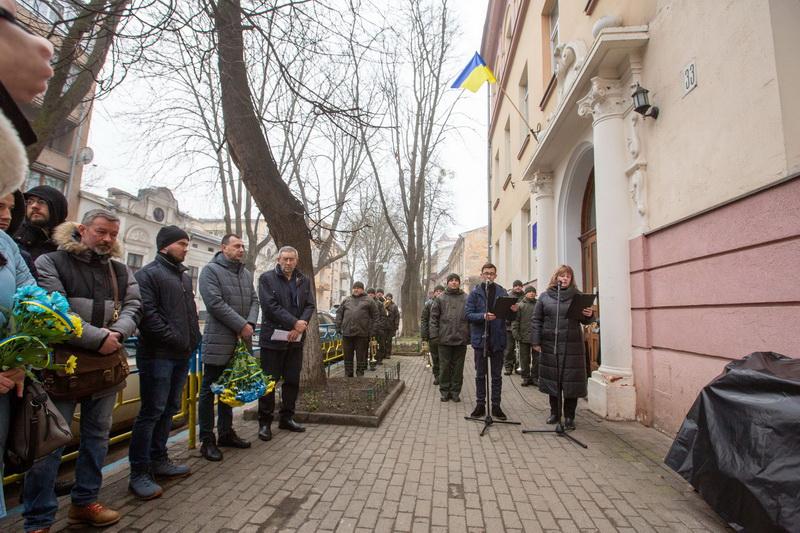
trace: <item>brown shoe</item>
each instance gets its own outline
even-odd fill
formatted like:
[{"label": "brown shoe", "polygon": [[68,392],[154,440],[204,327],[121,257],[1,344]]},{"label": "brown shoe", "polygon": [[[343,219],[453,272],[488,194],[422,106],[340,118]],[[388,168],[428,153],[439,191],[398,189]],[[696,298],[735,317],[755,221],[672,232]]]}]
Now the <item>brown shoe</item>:
[{"label": "brown shoe", "polygon": [[71,524],[88,524],[97,527],[105,527],[117,523],[121,517],[120,513],[116,511],[106,507],[98,502],[94,502],[86,506],[81,506],[71,505],[68,514],[68,522]]}]

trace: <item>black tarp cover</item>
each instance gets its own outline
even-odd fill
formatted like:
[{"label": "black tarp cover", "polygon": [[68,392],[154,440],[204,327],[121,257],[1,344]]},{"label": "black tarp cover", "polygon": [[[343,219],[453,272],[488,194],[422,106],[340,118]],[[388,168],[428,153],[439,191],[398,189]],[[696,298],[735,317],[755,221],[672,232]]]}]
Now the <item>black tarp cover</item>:
[{"label": "black tarp cover", "polygon": [[680,429],[665,459],[666,464],[687,480],[722,518],[737,531],[756,532],[800,532],[800,359],[795,359],[771,352],[757,352],[728,364],[722,374],[702,389]]}]

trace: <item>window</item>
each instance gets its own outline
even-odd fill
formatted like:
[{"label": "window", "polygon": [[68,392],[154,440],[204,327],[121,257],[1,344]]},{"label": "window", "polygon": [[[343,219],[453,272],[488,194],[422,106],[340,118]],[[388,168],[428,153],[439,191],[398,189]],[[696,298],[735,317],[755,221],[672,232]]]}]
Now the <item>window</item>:
[{"label": "window", "polygon": [[57,189],[62,193],[66,193],[66,180],[49,175],[36,170],[29,170],[24,186],[24,190],[28,190],[34,187],[42,185],[47,185]]},{"label": "window", "polygon": [[190,278],[191,278],[193,292],[197,293],[198,282],[199,276],[199,268],[195,266],[188,266]]},{"label": "window", "polygon": [[521,142],[523,142],[529,133],[529,126],[530,120],[528,102],[529,97],[528,82],[528,75],[527,64],[526,64],[519,82],[519,101],[518,105],[522,116],[520,131],[521,133]]},{"label": "window", "polygon": [[551,56],[551,71],[554,75],[556,67],[556,58],[555,56],[556,50],[559,44],[559,11],[558,0],[556,0],[549,15],[550,52]]},{"label": "window", "polygon": [[128,253],[127,260],[127,265],[134,274],[137,271],[142,268],[143,264],[143,255],[139,254],[132,253]]}]

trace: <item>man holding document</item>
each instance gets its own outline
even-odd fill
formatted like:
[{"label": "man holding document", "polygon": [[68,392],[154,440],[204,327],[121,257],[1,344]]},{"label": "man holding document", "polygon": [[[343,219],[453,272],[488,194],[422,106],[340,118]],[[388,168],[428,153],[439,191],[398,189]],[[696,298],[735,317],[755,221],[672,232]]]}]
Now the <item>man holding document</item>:
[{"label": "man holding document", "polygon": [[[299,392],[300,374],[302,366],[303,344],[307,327],[316,309],[314,296],[309,279],[297,269],[298,251],[290,246],[284,246],[279,250],[276,268],[260,275],[258,289],[262,312],[262,323],[259,341],[261,349],[261,364],[263,371],[275,380],[283,379],[281,390],[282,405],[280,411],[279,428],[301,433],[306,429],[294,421],[295,405]],[[259,399],[259,439],[268,441],[272,439],[271,425],[274,416],[275,396],[274,391]]]}]

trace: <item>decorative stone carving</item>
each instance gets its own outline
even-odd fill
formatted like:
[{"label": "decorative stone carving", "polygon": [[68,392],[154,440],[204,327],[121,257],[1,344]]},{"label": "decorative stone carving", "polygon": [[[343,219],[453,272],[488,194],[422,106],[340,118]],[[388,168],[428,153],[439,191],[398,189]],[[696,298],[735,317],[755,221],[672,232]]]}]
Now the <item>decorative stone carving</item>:
[{"label": "decorative stone carving", "polygon": [[619,16],[613,15],[606,15],[597,20],[592,29],[592,34],[593,38],[597,38],[601,31],[604,29],[612,27],[618,27],[622,26],[622,20]]},{"label": "decorative stone carving", "polygon": [[625,171],[629,179],[629,190],[633,202],[637,212],[640,217],[644,217],[647,212],[645,189],[646,168],[648,163],[644,162],[636,162]]},{"label": "decorative stone carving", "polygon": [[637,113],[631,113],[628,123],[629,125],[626,145],[633,161],[636,161],[639,155],[641,149],[641,145],[638,133],[638,123],[641,116]]},{"label": "decorative stone carving", "polygon": [[581,116],[586,116],[591,114],[595,123],[603,119],[624,114],[631,105],[631,100],[620,80],[616,79],[610,79],[599,77],[595,77],[591,79],[591,88],[585,97],[578,101],[578,114]]},{"label": "decorative stone carving", "polygon": [[577,78],[579,72],[583,65],[587,52],[586,44],[580,40],[559,44],[555,51],[556,63],[556,73],[558,92],[558,97],[559,103]]},{"label": "decorative stone carving", "polygon": [[150,244],[151,240],[147,232],[143,229],[138,227],[134,227],[129,230],[126,237],[125,242],[137,242],[146,244]]},{"label": "decorative stone carving", "polygon": [[648,230],[646,184],[646,175],[647,163],[643,153],[642,144],[639,133],[641,117],[636,113],[630,113],[627,123],[626,146],[631,157],[632,163],[626,171],[626,175],[629,181],[628,188],[635,210],[632,223],[637,234]]},{"label": "decorative stone carving", "polygon": [[554,183],[553,174],[549,172],[535,171],[533,177],[530,182],[531,193],[537,198],[546,197],[553,197]]}]

